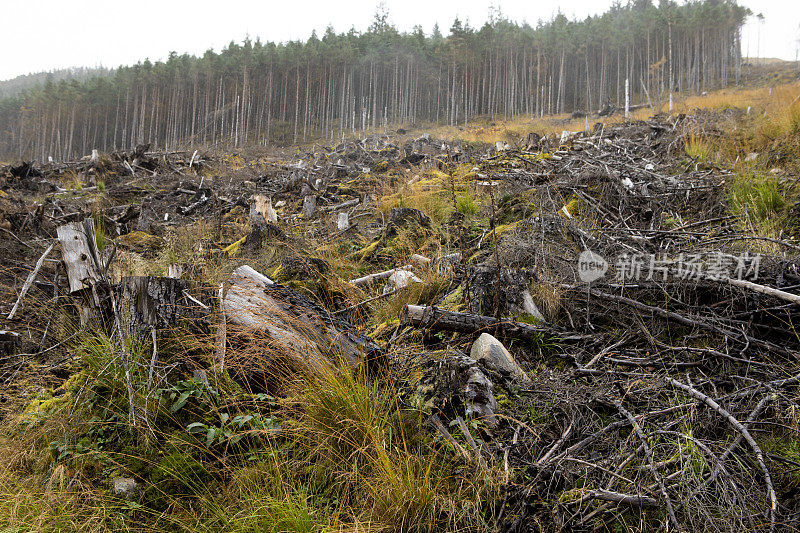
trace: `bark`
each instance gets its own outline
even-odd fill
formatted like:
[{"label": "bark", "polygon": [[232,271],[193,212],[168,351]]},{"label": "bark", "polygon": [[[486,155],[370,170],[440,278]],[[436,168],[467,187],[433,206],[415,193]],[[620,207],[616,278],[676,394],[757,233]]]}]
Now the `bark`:
[{"label": "bark", "polygon": [[273,347],[303,365],[315,370],[339,357],[354,368],[365,362],[371,362],[382,355],[379,346],[360,333],[348,322],[336,317],[323,308],[293,290],[276,283],[246,265],[235,270],[229,279],[230,287],[221,303],[229,328],[234,325],[248,329],[267,333],[272,340]]},{"label": "bark", "polygon": [[400,325],[428,328],[435,331],[453,331],[465,333],[479,333],[484,331],[497,330],[500,335],[511,338],[518,338],[530,340],[539,340],[546,329],[538,326],[534,326],[509,320],[498,320],[493,317],[464,313],[451,312],[432,306],[406,305],[400,313]]},{"label": "bark", "polygon": [[146,335],[152,329],[163,329],[176,325],[182,317],[196,317],[203,304],[199,303],[188,297],[188,282],[179,279],[168,277],[135,276],[123,278],[121,282],[122,295],[121,302],[121,314],[124,323],[133,334]]},{"label": "bark", "polygon": [[81,222],[75,222],[60,226],[57,230],[58,239],[61,244],[63,260],[67,271],[71,294],[91,287],[101,279],[101,274],[104,270],[103,266],[100,261],[95,236],[94,222],[92,218],[87,218]]}]

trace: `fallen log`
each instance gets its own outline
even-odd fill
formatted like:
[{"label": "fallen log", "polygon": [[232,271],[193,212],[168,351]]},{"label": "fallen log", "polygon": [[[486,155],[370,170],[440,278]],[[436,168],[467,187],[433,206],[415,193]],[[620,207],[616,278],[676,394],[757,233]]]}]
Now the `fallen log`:
[{"label": "fallen log", "polygon": [[591,496],[596,499],[617,503],[634,507],[650,507],[655,508],[660,507],[659,501],[653,498],[643,496],[619,493],[617,492],[602,490],[591,491]]},{"label": "fallen log", "polygon": [[413,265],[406,265],[397,268],[372,274],[366,275],[362,277],[351,280],[350,283],[356,286],[360,286],[383,280],[388,278],[398,271],[409,271],[413,269]]},{"label": "fallen log", "polygon": [[330,212],[334,212],[339,210],[344,209],[358,205],[360,202],[360,198],[354,198],[335,205],[327,206],[321,208],[322,211]]},{"label": "fallen log", "polygon": [[317,369],[339,357],[354,368],[363,363],[373,361],[382,354],[379,346],[361,334],[348,322],[335,316],[325,309],[298,293],[273,281],[246,265],[236,269],[229,279],[230,286],[222,301],[222,308],[229,326],[229,335],[232,325],[266,333],[271,337],[274,347],[304,366]]},{"label": "fallen log", "polygon": [[715,278],[706,276],[704,279],[708,279],[713,281],[726,282],[730,285],[767,295],[789,302],[796,304],[800,304],[800,295],[793,294],[785,291],[745,280],[730,278]]},{"label": "fallen log", "polygon": [[434,266],[437,266],[441,264],[453,264],[461,261],[461,253],[455,252],[447,255],[431,259],[416,253],[412,255],[411,262],[414,267],[419,268]]},{"label": "fallen log", "polygon": [[436,331],[452,331],[466,333],[477,333],[496,329],[501,336],[531,340],[541,340],[541,334],[549,330],[541,327],[503,319],[499,320],[493,317],[464,313],[447,311],[434,306],[406,305],[400,313],[400,324],[417,327],[427,328]]}]

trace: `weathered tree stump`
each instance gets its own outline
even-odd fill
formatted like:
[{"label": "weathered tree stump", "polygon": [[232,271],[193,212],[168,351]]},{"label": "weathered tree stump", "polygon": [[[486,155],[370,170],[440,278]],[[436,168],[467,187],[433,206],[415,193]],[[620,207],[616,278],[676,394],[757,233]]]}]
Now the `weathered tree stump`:
[{"label": "weathered tree stump", "polygon": [[494,395],[494,385],[474,359],[462,354],[448,355],[441,359],[430,360],[425,363],[419,387],[420,408],[448,419],[463,416],[482,420],[490,428],[496,427],[497,421],[495,414],[497,404]]},{"label": "weathered tree stump", "polygon": [[121,282],[121,315],[124,323],[132,334],[143,336],[147,335],[150,331],[163,329],[176,325],[181,318],[197,318],[200,314],[197,309],[202,309],[202,302],[194,301],[188,295],[188,283],[181,279],[166,277],[135,276],[123,278]]},{"label": "weathered tree stump", "polygon": [[81,222],[74,222],[58,227],[57,232],[58,239],[61,244],[62,256],[67,272],[70,288],[70,293],[75,293],[91,287],[101,279],[101,275],[104,269],[100,259],[97,247],[94,222],[90,216]]},{"label": "weathered tree stump", "polygon": [[500,316],[513,316],[526,313],[543,322],[544,318],[533,301],[529,288],[534,278],[534,274],[530,271],[523,269],[502,269],[498,280],[497,267],[480,266],[471,270],[469,274],[470,300],[470,311],[477,314],[490,315],[497,315],[497,292],[499,292]]},{"label": "weathered tree stump", "polygon": [[57,227],[57,234],[61,247],[63,260],[67,273],[71,295],[75,298],[75,302],[82,329],[108,312],[107,299],[110,289],[107,283],[101,283],[105,276],[106,266],[103,262],[97,245],[93,218],[89,217],[80,222],[73,222]]},{"label": "weathered tree stump", "polygon": [[11,355],[17,350],[20,344],[21,337],[19,333],[4,330],[0,330],[0,356]]},{"label": "weathered tree stump", "polygon": [[273,224],[278,222],[277,214],[273,207],[271,198],[269,196],[262,194],[257,194],[252,197],[250,209],[250,217],[252,222],[255,213],[260,214],[266,222]]}]

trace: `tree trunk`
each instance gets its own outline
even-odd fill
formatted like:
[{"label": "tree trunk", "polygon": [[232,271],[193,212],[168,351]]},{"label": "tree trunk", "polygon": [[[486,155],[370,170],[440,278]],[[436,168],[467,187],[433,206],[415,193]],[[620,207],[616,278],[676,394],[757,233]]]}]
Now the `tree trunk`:
[{"label": "tree trunk", "polygon": [[188,297],[188,283],[180,279],[168,277],[134,276],[121,279],[122,296],[121,303],[121,315],[124,323],[132,334],[141,335],[148,335],[151,329],[164,329],[177,324],[180,318],[196,315],[197,308],[201,308],[204,304],[193,301]]},{"label": "tree trunk", "polygon": [[476,333],[498,329],[499,334],[506,337],[533,340],[539,340],[546,329],[541,327],[508,320],[498,320],[493,317],[463,313],[451,312],[432,306],[406,305],[400,313],[400,325],[405,325],[428,328],[434,331],[453,331],[465,333]]},{"label": "tree trunk", "polygon": [[373,361],[382,354],[378,345],[358,332],[349,322],[335,317],[325,309],[292,290],[278,284],[246,265],[235,270],[229,279],[230,287],[221,303],[229,326],[229,335],[233,326],[267,333],[271,339],[271,348],[287,356],[302,367],[317,370],[339,357],[354,368],[363,363]]}]

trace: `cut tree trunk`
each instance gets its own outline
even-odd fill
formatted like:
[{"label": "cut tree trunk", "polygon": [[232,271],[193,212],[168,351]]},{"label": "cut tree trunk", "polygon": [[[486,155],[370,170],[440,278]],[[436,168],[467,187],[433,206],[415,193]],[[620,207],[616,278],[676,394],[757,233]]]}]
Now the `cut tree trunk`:
[{"label": "cut tree trunk", "polygon": [[381,355],[381,350],[375,343],[359,333],[349,322],[336,317],[325,309],[289,288],[280,285],[246,265],[235,270],[229,280],[230,286],[221,304],[228,324],[228,335],[232,332],[234,326],[268,334],[271,339],[271,348],[289,357],[301,366],[317,369],[337,358],[344,360],[352,367],[374,360]]},{"label": "cut tree trunk", "polygon": [[141,336],[147,336],[151,330],[163,329],[176,325],[181,318],[187,318],[196,319],[202,316],[204,305],[188,295],[188,283],[183,280],[167,277],[134,276],[123,278],[121,282],[122,295],[121,304],[121,313],[123,322],[128,328],[131,333]]},{"label": "cut tree trunk", "polygon": [[90,288],[100,280],[104,269],[99,256],[96,241],[94,223],[93,218],[87,218],[80,222],[74,222],[58,227],[57,232],[58,239],[61,244],[63,260],[66,268],[70,287],[70,292],[74,294],[85,289]]},{"label": "cut tree trunk", "polygon": [[406,305],[400,313],[400,325],[428,328],[435,331],[452,331],[466,333],[478,333],[497,330],[498,334],[510,338],[520,338],[530,340],[539,340],[546,329],[541,327],[508,320],[499,320],[493,317],[448,311],[432,306]]}]

